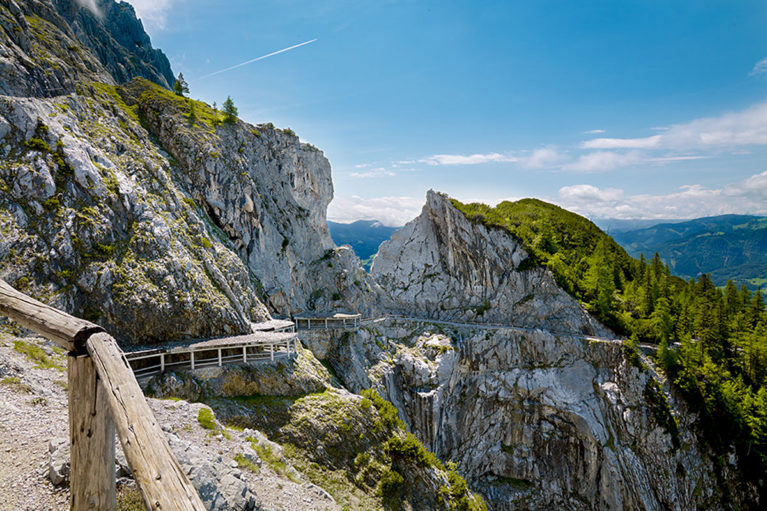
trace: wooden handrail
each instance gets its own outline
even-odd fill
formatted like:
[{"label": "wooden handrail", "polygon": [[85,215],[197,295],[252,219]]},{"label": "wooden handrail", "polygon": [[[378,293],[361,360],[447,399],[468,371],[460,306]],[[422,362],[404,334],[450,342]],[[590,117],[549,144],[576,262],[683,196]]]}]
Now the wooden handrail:
[{"label": "wooden handrail", "polygon": [[83,351],[85,342],[91,334],[105,331],[101,327],[85,320],[77,318],[40,302],[16,290],[0,278],[0,313],[16,321],[25,327],[36,332],[54,342],[68,351]]},{"label": "wooden handrail", "polygon": [[168,511],[205,511],[204,504],[173,454],[162,430],[157,422],[129,365],[116,341],[99,326],[75,317],[33,299],[0,280],[0,312],[70,351],[68,376],[71,461],[70,478],[70,508],[77,511],[88,510],[111,511],[115,509],[114,433],[115,428],[147,510]]}]

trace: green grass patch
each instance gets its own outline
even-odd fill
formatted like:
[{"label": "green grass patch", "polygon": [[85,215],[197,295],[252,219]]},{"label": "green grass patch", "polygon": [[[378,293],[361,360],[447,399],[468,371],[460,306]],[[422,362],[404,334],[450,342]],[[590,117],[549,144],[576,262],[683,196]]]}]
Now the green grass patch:
[{"label": "green grass patch", "polygon": [[384,399],[373,389],[366,389],[361,392],[361,395],[371,401],[381,418],[383,425],[390,429],[395,429],[400,428],[404,430],[405,426],[399,417],[397,410],[390,402]]},{"label": "green grass patch", "polygon": [[15,340],[14,343],[14,350],[26,356],[27,359],[35,363],[35,368],[64,370],[64,367],[54,361],[38,346],[34,344],[19,340]]},{"label": "green grass patch", "polygon": [[28,393],[32,392],[31,388],[26,384],[22,383],[21,378],[12,376],[10,377],[5,377],[0,381],[0,385],[1,384],[8,386],[17,391]]},{"label": "green grass patch", "polygon": [[247,469],[254,473],[259,473],[260,467],[256,464],[249,460],[243,455],[243,454],[239,453],[234,456],[234,460],[237,464],[239,468]]},{"label": "green grass patch", "polygon": [[212,412],[209,408],[201,408],[198,413],[197,419],[199,423],[204,429],[211,430],[216,430],[217,428],[215,418]]},{"label": "green grass patch", "polygon": [[246,440],[250,441],[253,449],[258,455],[260,459],[276,473],[289,479],[294,482],[298,482],[297,478],[292,473],[288,471],[288,464],[272,450],[271,446],[264,444],[258,444],[252,437],[248,437]]}]

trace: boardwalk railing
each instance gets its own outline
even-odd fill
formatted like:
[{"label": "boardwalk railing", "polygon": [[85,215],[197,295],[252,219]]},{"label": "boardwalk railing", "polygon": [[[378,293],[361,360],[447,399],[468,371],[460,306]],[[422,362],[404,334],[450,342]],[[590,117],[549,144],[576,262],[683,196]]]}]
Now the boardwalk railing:
[{"label": "boardwalk railing", "polygon": [[68,351],[68,389],[71,459],[70,472],[70,510],[116,510],[115,451],[115,428],[127,459],[147,510],[167,510],[202,511],[206,508],[176,459],[141,390],[129,364],[115,340],[99,326],[46,305],[14,289],[0,279],[0,313],[47,338]]},{"label": "boardwalk railing", "polygon": [[243,363],[287,357],[297,352],[298,337],[296,333],[288,332],[258,332],[247,335],[189,343],[163,348],[128,352],[124,354],[131,365],[137,379],[144,379],[167,370],[188,369],[193,370],[204,367]]},{"label": "boardwalk railing", "polygon": [[359,329],[361,322],[361,314],[334,314],[336,315],[326,317],[318,316],[314,317],[310,316],[296,316],[294,319],[297,330],[328,329]]}]

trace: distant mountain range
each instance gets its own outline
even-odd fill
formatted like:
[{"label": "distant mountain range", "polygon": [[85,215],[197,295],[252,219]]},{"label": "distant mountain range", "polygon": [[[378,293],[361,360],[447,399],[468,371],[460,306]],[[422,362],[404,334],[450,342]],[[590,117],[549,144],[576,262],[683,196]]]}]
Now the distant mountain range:
[{"label": "distant mountain range", "polygon": [[399,227],[393,227],[385,226],[380,221],[359,220],[352,223],[339,223],[328,221],[328,225],[331,236],[337,245],[350,245],[358,256],[362,261],[365,268],[369,270],[371,265],[373,256],[377,253],[379,247],[382,242],[388,240],[395,231],[399,230]]},{"label": "distant mountain range", "polygon": [[669,266],[673,274],[687,278],[694,277],[702,273],[709,273],[715,284],[723,285],[731,278],[738,285],[746,284],[751,289],[767,283],[767,217],[743,215],[724,215],[671,223],[662,223],[650,227],[624,231],[614,228],[609,234],[635,258],[643,254],[649,259],[656,251]]}]

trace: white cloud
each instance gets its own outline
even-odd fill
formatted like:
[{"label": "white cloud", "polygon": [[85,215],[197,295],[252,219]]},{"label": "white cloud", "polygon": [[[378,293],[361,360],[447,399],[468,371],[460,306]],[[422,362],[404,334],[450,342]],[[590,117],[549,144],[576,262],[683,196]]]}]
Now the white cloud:
[{"label": "white cloud", "polygon": [[614,188],[600,189],[595,186],[584,184],[562,187],[559,191],[559,197],[564,200],[569,201],[595,201],[599,202],[614,201],[623,197],[623,190]]},{"label": "white cloud", "polygon": [[364,198],[357,196],[338,196],[333,199],[328,208],[328,219],[337,222],[351,222],[357,220],[377,220],[388,226],[401,226],[417,216],[425,202],[424,198],[408,197],[403,196],[368,198]]},{"label": "white cloud", "polygon": [[753,76],[767,72],[767,56],[756,63],[753,68],[749,74],[751,76]]},{"label": "white cloud", "polygon": [[599,138],[583,142],[582,147],[588,149],[664,149],[677,151],[694,150],[716,150],[743,146],[767,144],[767,103],[761,103],[737,112],[731,112],[715,117],[697,119],[687,123],[674,125],[664,132],[650,137],[621,139],[622,138]]},{"label": "white cloud", "polygon": [[710,189],[697,184],[684,186],[674,193],[661,195],[642,194],[625,197],[623,190],[610,188],[604,190],[589,184],[567,186],[560,189],[558,202],[561,206],[593,218],[652,219],[662,219],[675,218],[682,219],[733,213],[744,214],[767,214],[767,171],[719,188]]},{"label": "white cloud", "polygon": [[643,157],[639,151],[631,151],[624,153],[609,151],[597,151],[582,155],[575,161],[562,166],[562,170],[589,173],[604,172],[614,170],[617,168],[635,165],[643,161]]},{"label": "white cloud", "polygon": [[552,148],[541,148],[535,150],[528,156],[519,158],[520,163],[525,167],[535,169],[553,166],[561,162],[565,157]]},{"label": "white cloud", "polygon": [[586,149],[615,149],[619,148],[640,149],[656,148],[661,138],[660,134],[650,137],[630,139],[606,138],[599,138],[587,141],[582,144],[582,147]]},{"label": "white cloud", "polygon": [[96,0],[76,0],[77,4],[93,13],[93,14],[99,18],[103,18],[103,14],[96,2]]},{"label": "white cloud", "polygon": [[387,177],[394,176],[397,174],[382,167],[378,167],[380,168],[375,168],[368,171],[362,172],[353,172],[349,175],[352,177],[359,178],[364,178]]},{"label": "white cloud", "polygon": [[592,129],[594,130],[589,130],[582,132],[585,134],[590,134],[594,135],[597,134],[601,134],[605,133],[605,130],[601,129]]},{"label": "white cloud", "polygon": [[[145,28],[153,28],[161,30],[166,27],[168,12],[178,0],[125,0],[133,6],[136,12],[138,18],[142,20]],[[95,1],[93,0],[84,0],[87,1]]]},{"label": "white cloud", "polygon": [[515,162],[519,160],[516,157],[499,153],[489,153],[485,154],[459,155],[443,154],[439,154],[427,157],[417,161],[418,163],[422,163],[433,166],[442,165],[471,165],[498,162]]}]

